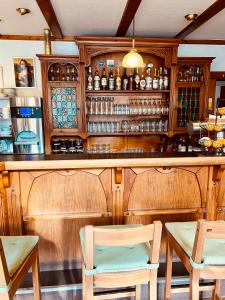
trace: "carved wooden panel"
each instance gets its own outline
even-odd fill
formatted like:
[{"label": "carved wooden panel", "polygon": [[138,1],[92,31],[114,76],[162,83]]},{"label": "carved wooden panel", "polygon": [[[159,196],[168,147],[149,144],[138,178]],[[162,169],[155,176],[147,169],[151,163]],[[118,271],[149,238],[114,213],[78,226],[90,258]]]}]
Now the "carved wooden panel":
[{"label": "carved wooden panel", "polygon": [[106,212],[112,212],[112,206],[111,169],[98,169],[94,170],[80,170],[33,172],[20,172],[21,199],[22,213],[24,220],[25,234],[36,234],[40,236],[40,256],[41,262],[49,262],[71,260],[78,258],[80,255],[79,228],[88,224],[106,224],[112,222],[111,216],[107,218],[103,217],[92,218],[85,217],[86,213],[88,214]]},{"label": "carved wooden panel", "polygon": [[[208,167],[184,167],[182,168],[163,169],[161,168],[141,168],[125,169],[125,175],[124,184],[125,188],[124,195],[124,205],[125,211],[131,212],[134,211],[139,211],[140,215],[124,217],[126,224],[137,223],[147,224],[151,223],[155,220],[161,220],[163,224],[166,222],[175,222],[179,221],[183,222],[205,217],[201,210],[192,213],[188,213],[189,209],[194,208],[200,209],[206,207],[207,188],[208,180]],[[165,234],[165,230],[163,230],[162,245],[161,250],[164,255],[166,248]],[[141,215],[147,211],[154,214],[150,215]],[[182,210],[186,208],[188,210],[184,213],[179,213],[179,210]],[[176,212],[172,214],[166,212],[171,209]],[[160,214],[157,214],[157,210],[160,210]]]},{"label": "carved wooden panel", "polygon": [[205,207],[207,187],[207,167],[202,167],[200,168],[174,168],[166,171],[162,169],[149,168],[149,169],[144,168],[140,169],[126,169],[125,174],[125,185],[126,189],[124,198],[126,206],[128,210],[161,209],[192,208],[198,208]]},{"label": "carved wooden panel", "polygon": [[222,176],[219,182],[218,183],[217,191],[218,193],[216,198],[217,206],[217,219],[221,220],[225,220],[225,172],[223,172]]}]

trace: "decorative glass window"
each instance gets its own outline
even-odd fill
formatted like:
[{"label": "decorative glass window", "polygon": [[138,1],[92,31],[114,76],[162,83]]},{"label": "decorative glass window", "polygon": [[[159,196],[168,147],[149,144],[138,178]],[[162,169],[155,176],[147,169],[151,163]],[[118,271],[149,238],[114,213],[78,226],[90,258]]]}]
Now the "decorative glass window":
[{"label": "decorative glass window", "polygon": [[77,104],[76,91],[74,87],[52,87],[51,90],[52,113],[53,121],[53,128],[62,128],[66,129],[71,128],[77,128],[78,124],[77,123]]},{"label": "decorative glass window", "polygon": [[200,116],[200,88],[198,87],[179,87],[178,90],[178,97],[177,118],[177,126],[180,127],[186,127],[188,121],[195,121],[199,120]]}]

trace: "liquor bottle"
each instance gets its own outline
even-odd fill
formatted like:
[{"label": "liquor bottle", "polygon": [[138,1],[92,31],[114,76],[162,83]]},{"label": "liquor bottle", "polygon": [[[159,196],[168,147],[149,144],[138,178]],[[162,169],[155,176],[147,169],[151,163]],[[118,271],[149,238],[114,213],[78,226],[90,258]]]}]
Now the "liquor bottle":
[{"label": "liquor bottle", "polygon": [[137,68],[134,76],[135,85],[135,89],[138,90],[139,89],[140,81],[140,76],[138,72],[138,70]]},{"label": "liquor bottle", "polygon": [[104,67],[103,69],[101,79],[101,88],[104,90],[106,90],[108,85],[108,81],[106,75],[106,71]]},{"label": "liquor bottle", "polygon": [[100,77],[98,71],[98,70],[95,71],[94,82],[94,90],[100,90]]},{"label": "liquor bottle", "polygon": [[132,73],[129,77],[129,90],[133,90],[134,82],[134,78]]},{"label": "liquor bottle", "polygon": [[115,88],[115,79],[113,75],[113,71],[111,70],[109,74],[109,80],[108,78],[109,84],[109,90],[114,90]]},{"label": "liquor bottle", "polygon": [[65,81],[66,79],[66,77],[64,73],[63,73],[61,77],[61,81]]},{"label": "liquor bottle", "polygon": [[145,89],[148,90],[152,90],[152,84],[153,80],[151,76],[151,70],[153,66],[153,64],[148,64],[147,67],[146,73],[147,73],[145,78],[146,84]]},{"label": "liquor bottle", "polygon": [[167,68],[164,67],[164,72],[163,83],[163,87],[165,90],[169,89],[169,81],[168,72]]},{"label": "liquor bottle", "polygon": [[144,75],[143,70],[142,68],[142,73],[140,81],[140,90],[145,90],[146,84],[145,78]]},{"label": "liquor bottle", "polygon": [[194,146],[193,141],[191,136],[189,136],[189,138],[187,142],[187,151],[189,152],[193,152],[194,148]]},{"label": "liquor bottle", "polygon": [[184,137],[180,137],[178,145],[178,152],[186,152],[186,145],[185,138]]},{"label": "liquor bottle", "polygon": [[66,81],[70,81],[70,69],[68,65],[66,68]]},{"label": "liquor bottle", "polygon": [[157,74],[157,69],[155,68],[154,72],[153,85],[153,89],[158,89],[159,87],[159,82]]},{"label": "liquor bottle", "polygon": [[159,72],[159,88],[161,91],[164,87],[164,82],[163,73],[163,69],[164,68],[160,67]]},{"label": "liquor bottle", "polygon": [[57,76],[56,74],[56,80],[59,81],[60,81],[60,69],[61,68],[57,67],[56,72]]},{"label": "liquor bottle", "polygon": [[124,90],[128,90],[128,87],[129,79],[127,75],[126,68],[125,70],[122,82],[122,89]]},{"label": "liquor bottle", "polygon": [[119,67],[117,67],[116,82],[116,90],[121,90],[121,82],[120,71]]},{"label": "liquor bottle", "polygon": [[49,79],[51,81],[55,81],[55,74],[54,67],[52,67],[50,68]]},{"label": "liquor bottle", "polygon": [[93,90],[93,78],[91,68],[91,66],[89,66],[88,70],[87,85],[87,90]]}]

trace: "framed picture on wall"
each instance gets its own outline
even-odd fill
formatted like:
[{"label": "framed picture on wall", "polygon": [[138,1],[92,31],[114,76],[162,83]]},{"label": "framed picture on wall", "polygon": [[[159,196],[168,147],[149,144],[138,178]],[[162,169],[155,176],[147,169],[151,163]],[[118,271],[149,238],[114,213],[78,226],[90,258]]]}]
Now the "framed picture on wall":
[{"label": "framed picture on wall", "polygon": [[35,77],[35,73],[34,58],[26,57],[16,57],[14,58],[13,59],[14,69],[15,87],[18,88],[35,88],[36,86]]}]

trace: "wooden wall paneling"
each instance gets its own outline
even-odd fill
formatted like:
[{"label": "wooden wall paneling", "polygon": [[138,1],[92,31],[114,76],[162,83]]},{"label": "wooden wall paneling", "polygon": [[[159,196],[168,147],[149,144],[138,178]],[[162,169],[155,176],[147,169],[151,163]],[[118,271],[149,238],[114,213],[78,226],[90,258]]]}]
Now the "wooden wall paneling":
[{"label": "wooden wall paneling", "polygon": [[113,202],[113,224],[122,224],[124,220],[124,205],[123,201],[124,185],[124,169],[122,168],[116,168],[112,169],[112,182]]},{"label": "wooden wall paneling", "polygon": [[0,234],[3,235],[8,235],[9,233],[9,227],[8,210],[7,195],[4,184],[4,164],[2,163],[0,163]]},{"label": "wooden wall paneling", "polygon": [[176,214],[170,215],[172,214],[162,215],[142,216],[126,216],[125,219],[125,224],[142,224],[146,225],[151,223],[156,220],[160,220],[163,224],[162,239],[161,244],[160,259],[161,263],[166,261],[165,253],[166,255],[166,243],[167,245],[166,236],[165,223],[170,222],[185,222],[197,220],[199,219],[199,215],[195,213],[193,214],[188,213],[184,214],[178,214],[180,213]]},{"label": "wooden wall paneling", "polygon": [[221,169],[220,166],[209,166],[208,184],[207,197],[207,204],[206,219],[209,220],[214,220],[220,216],[217,215],[217,211],[220,211],[219,207],[223,202],[222,197],[223,199],[221,192],[223,191],[224,169]]},{"label": "wooden wall paneling", "polygon": [[6,188],[7,200],[8,208],[9,228],[9,234],[12,235],[22,235],[23,233],[22,213],[21,208],[20,187],[20,183],[19,172],[10,172],[10,187]]},{"label": "wooden wall paneling", "polygon": [[[145,170],[141,173],[137,174],[130,193],[128,204],[128,210],[164,209],[193,208],[201,208],[202,204],[202,197],[198,181],[196,176],[195,169],[189,168],[176,168],[170,170],[170,173],[165,174],[162,170],[153,168]],[[190,195],[190,189],[192,192]]]},{"label": "wooden wall paneling", "polygon": [[216,209],[217,211],[216,218],[219,219],[225,220],[225,172],[222,173],[221,179],[219,183],[218,189],[218,193],[216,201]]},{"label": "wooden wall paneling", "polygon": [[[79,237],[79,231],[80,227],[89,224],[97,225],[110,224],[112,221],[110,212],[112,207],[111,176],[111,169],[94,169],[92,170],[75,170],[43,172],[21,172],[21,191],[23,207],[23,215],[26,233],[31,233],[40,235],[41,240],[40,245],[40,255],[42,263],[46,262],[52,264],[75,259],[80,258]],[[23,188],[26,181],[28,186]],[[87,217],[93,215],[92,218]]]}]

